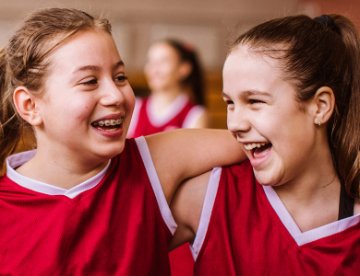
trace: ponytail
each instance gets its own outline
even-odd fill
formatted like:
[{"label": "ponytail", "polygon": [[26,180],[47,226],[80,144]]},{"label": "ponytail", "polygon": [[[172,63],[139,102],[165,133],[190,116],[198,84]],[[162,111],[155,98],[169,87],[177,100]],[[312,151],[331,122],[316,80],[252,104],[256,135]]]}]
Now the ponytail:
[{"label": "ponytail", "polygon": [[333,127],[329,131],[330,137],[335,153],[338,172],[343,182],[348,193],[354,197],[360,198],[360,121],[359,117],[360,111],[360,41],[359,36],[355,27],[350,21],[343,17],[338,15],[330,15],[339,30],[345,47],[345,54],[348,59],[348,71],[344,71],[343,82],[349,85],[348,93],[341,91],[342,93],[337,93],[337,98],[336,111],[333,118]]}]

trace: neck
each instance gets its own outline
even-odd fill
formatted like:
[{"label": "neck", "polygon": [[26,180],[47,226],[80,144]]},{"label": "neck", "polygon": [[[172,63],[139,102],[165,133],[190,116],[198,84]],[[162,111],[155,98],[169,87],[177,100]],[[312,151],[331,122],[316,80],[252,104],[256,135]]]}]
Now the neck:
[{"label": "neck", "polygon": [[299,168],[300,173],[290,181],[280,186],[274,188],[278,195],[301,230],[305,231],[337,220],[339,210],[340,188],[340,181],[333,165],[331,155],[329,150],[326,149],[316,153],[308,158],[311,164],[304,164],[304,167]]},{"label": "neck", "polygon": [[153,91],[151,94],[152,101],[158,104],[165,105],[165,106],[169,105],[180,95],[184,93],[182,89],[179,87],[174,87],[174,88],[163,90]]},{"label": "neck", "polygon": [[322,139],[317,139],[317,143],[313,145],[311,154],[307,158],[307,162],[302,162],[302,164],[297,167],[298,173],[292,177],[292,179],[282,185],[275,188],[278,194],[285,197],[289,197],[293,196],[302,202],[307,202],[312,200],[312,199],[323,195],[325,191],[331,191],[335,187],[340,188],[340,182],[335,169],[332,159],[332,157],[325,133]]},{"label": "neck", "polygon": [[[340,191],[340,182],[336,174],[332,175],[324,175],[324,178],[315,179],[305,178],[295,183],[288,183],[278,187],[274,188],[280,198],[290,209],[292,205],[294,210],[299,208],[301,206],[311,206],[313,203],[323,201],[332,204],[335,202],[328,199],[334,199],[338,202]],[[334,204],[337,206],[339,204]]]},{"label": "neck", "polygon": [[72,158],[68,158],[63,154],[55,154],[48,151],[44,153],[41,149],[38,149],[34,157],[23,165],[16,169],[21,174],[35,180],[66,189],[69,189],[83,182],[99,173],[108,163],[108,161],[95,163],[94,164],[78,162]]},{"label": "neck", "polygon": [[153,115],[160,117],[167,116],[165,115],[172,111],[171,110],[173,106],[174,103],[181,94],[182,93],[176,93],[178,94],[173,93],[175,94],[167,94],[169,95],[161,94],[155,94],[151,95],[150,106]]}]

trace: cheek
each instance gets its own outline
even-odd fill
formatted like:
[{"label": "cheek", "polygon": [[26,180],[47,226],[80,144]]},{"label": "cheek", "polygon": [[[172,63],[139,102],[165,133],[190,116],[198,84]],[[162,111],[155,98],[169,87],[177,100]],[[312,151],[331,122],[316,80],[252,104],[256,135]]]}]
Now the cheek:
[{"label": "cheek", "polygon": [[252,117],[256,118],[256,124],[262,131],[264,136],[268,136],[268,139],[278,143],[288,144],[293,142],[296,143],[298,139],[302,140],[307,135],[308,131],[308,126],[304,115],[297,112],[291,112],[287,110],[277,111],[279,110],[271,110],[271,112],[264,112]]},{"label": "cheek", "polygon": [[281,120],[279,121],[277,117],[270,114],[271,113],[262,112],[258,111],[260,112],[254,112],[248,113],[246,116],[251,119],[248,119],[250,120],[252,125],[260,134],[262,136],[269,140],[277,139],[279,135],[280,136],[281,136],[279,132],[280,132],[285,129],[283,127],[282,129],[282,124]]},{"label": "cheek", "polygon": [[238,122],[238,118],[235,116],[235,112],[228,106],[226,111],[227,113],[227,118],[226,116],[227,122],[227,128],[231,131],[236,131],[237,129]]},{"label": "cheek", "polygon": [[130,112],[132,114],[133,111],[135,106],[135,96],[133,91],[130,87],[128,91],[127,91],[125,95],[126,99],[128,112]]},{"label": "cheek", "polygon": [[83,99],[84,100],[69,102],[68,104],[64,109],[64,114],[68,114],[68,116],[72,117],[74,121],[88,121],[92,113],[95,108],[95,105],[90,102]]},{"label": "cheek", "polygon": [[176,65],[172,63],[167,63],[166,65],[165,63],[161,70],[163,74],[169,77],[173,77],[177,75],[178,71]]},{"label": "cheek", "polygon": [[305,117],[307,116],[297,116],[297,118],[294,114],[292,121],[290,116],[287,121],[284,122],[283,128],[287,131],[284,135],[288,138],[289,142],[293,141],[294,144],[299,144],[303,143],[305,144],[311,142],[312,139],[314,139],[314,124]]},{"label": "cheek", "polygon": [[298,167],[307,162],[309,156],[313,150],[314,142],[314,134],[310,128],[306,124],[302,124],[296,121],[291,124],[286,124],[282,127],[283,128],[279,127],[277,132],[274,132],[274,138],[273,145],[275,149],[283,158],[285,163],[294,164]]}]

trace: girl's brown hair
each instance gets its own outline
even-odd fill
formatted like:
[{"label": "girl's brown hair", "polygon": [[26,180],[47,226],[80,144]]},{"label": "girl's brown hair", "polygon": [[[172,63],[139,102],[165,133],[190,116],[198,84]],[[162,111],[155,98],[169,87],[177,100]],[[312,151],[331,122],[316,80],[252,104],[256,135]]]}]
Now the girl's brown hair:
[{"label": "girl's brown hair", "polygon": [[199,58],[198,54],[193,47],[182,42],[178,40],[170,38],[168,38],[161,41],[171,46],[176,51],[180,58],[181,62],[188,62],[191,66],[191,71],[187,77],[183,81],[182,79],[182,84],[190,88],[193,97],[196,104],[205,106],[205,90],[204,75],[202,67]]},{"label": "girl's brown hair", "polygon": [[287,79],[293,82],[298,92],[298,101],[305,101],[313,97],[319,87],[327,86],[333,89],[336,101],[335,109],[331,119],[327,126],[327,133],[334,164],[338,174],[347,191],[351,196],[359,198],[360,170],[360,122],[359,118],[360,110],[360,43],[358,34],[355,27],[350,20],[340,15],[325,15],[312,19],[308,16],[300,15],[271,20],[255,27],[238,37],[232,46],[246,45],[272,57],[280,59]]},{"label": "girl's brown hair", "polygon": [[49,57],[54,49],[61,45],[70,37],[79,31],[95,29],[102,30],[111,34],[111,26],[107,19],[96,19],[90,15],[82,11],[74,9],[56,8],[39,10],[32,14],[25,20],[23,24],[10,39],[6,47],[0,51],[0,101],[1,105],[0,110],[0,168],[4,174],[4,161],[7,156],[13,152],[23,133],[25,123],[17,114],[12,101],[12,96],[14,89],[18,86],[25,86],[31,91],[40,93],[48,67],[48,63]]}]

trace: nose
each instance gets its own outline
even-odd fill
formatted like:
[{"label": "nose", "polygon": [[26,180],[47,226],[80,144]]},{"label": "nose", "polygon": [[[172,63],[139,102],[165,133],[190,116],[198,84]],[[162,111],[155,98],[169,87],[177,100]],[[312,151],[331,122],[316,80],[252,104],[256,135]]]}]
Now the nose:
[{"label": "nose", "polygon": [[112,79],[104,83],[103,87],[103,91],[101,99],[101,104],[105,106],[109,106],[113,105],[114,106],[118,106],[124,103],[126,98],[125,93],[126,93],[126,89],[131,89],[131,88],[123,86],[117,86]]},{"label": "nose", "polygon": [[150,78],[157,75],[158,74],[161,67],[160,68],[160,64],[152,61],[148,61],[144,68],[144,72],[147,77]]},{"label": "nose", "polygon": [[228,110],[227,113],[227,125],[229,130],[233,133],[237,133],[239,134],[248,132],[251,128],[251,125],[245,110],[239,107],[237,107],[232,110]]}]

